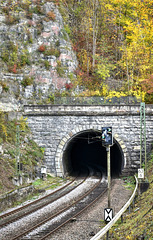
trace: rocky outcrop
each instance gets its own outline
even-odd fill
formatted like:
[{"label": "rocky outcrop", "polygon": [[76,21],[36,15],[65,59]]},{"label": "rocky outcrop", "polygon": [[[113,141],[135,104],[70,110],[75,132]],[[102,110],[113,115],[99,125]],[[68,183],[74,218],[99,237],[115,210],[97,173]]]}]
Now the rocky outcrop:
[{"label": "rocky outcrop", "polygon": [[72,49],[71,43],[69,37],[64,28],[64,25],[62,17],[56,5],[52,2],[47,2],[41,5],[41,11],[36,14],[34,10],[37,5],[33,2],[30,7],[32,14],[30,17],[26,11],[19,6],[15,12],[9,12],[9,16],[13,16],[17,20],[13,24],[8,22],[9,20],[8,15],[2,10],[7,7],[6,2],[3,2],[1,10],[0,21],[0,45],[1,49],[0,62],[0,109],[5,110],[16,109],[26,103],[42,103],[53,93],[57,90],[61,91],[65,89],[65,84],[70,83],[71,79],[76,77],[74,73],[77,66],[77,61],[76,56]]}]

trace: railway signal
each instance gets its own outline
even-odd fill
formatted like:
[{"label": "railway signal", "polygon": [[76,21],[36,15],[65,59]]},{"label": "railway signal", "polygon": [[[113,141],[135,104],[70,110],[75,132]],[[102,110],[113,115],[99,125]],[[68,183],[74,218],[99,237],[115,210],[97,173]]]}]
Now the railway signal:
[{"label": "railway signal", "polygon": [[112,127],[102,127],[102,145],[104,146],[108,146],[113,144],[112,129]]},{"label": "railway signal", "polygon": [[[110,194],[111,190],[111,174],[110,157],[110,147],[113,143],[112,128],[113,127],[102,127],[102,145],[106,148],[107,154],[107,171],[108,187],[108,208],[104,210],[105,220],[105,222],[107,222],[111,221],[113,217],[113,213],[111,207],[110,209],[111,205],[111,198]],[[108,240],[109,238],[109,231],[107,231],[107,237],[106,239]]]}]

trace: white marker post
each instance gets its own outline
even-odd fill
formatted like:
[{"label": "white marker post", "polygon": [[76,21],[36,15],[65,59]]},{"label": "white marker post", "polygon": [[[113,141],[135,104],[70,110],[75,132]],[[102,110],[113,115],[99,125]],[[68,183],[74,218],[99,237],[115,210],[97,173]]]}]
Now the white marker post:
[{"label": "white marker post", "polygon": [[143,179],[144,179],[144,170],[145,169],[141,168],[139,169],[138,170],[138,178]]},{"label": "white marker post", "polygon": [[110,222],[113,218],[113,209],[111,208],[105,208],[104,211],[104,219],[106,223]]}]

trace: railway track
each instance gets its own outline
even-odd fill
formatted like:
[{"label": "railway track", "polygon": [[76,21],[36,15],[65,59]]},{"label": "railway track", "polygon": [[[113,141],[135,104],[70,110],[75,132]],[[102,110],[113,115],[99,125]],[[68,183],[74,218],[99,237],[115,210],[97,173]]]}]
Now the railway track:
[{"label": "railway track", "polygon": [[[29,203],[21,207],[20,207],[8,212],[1,215],[0,216],[0,228],[1,228],[6,225],[11,223],[41,208],[63,196],[67,193],[73,190],[76,186],[74,186],[68,187],[71,185],[77,180],[77,177],[71,181],[57,190],[47,195]],[[80,184],[82,183],[81,181]]]},{"label": "railway track", "polygon": [[[23,226],[26,221],[22,210],[19,218],[17,217],[11,219],[12,225],[13,223],[12,229],[16,228],[20,229],[20,231],[9,230],[9,234],[8,232],[8,228],[11,228],[11,224],[7,223],[9,225],[5,227],[3,223],[1,225],[1,231],[4,231],[4,236],[2,233],[2,238],[0,237],[2,239],[18,240],[23,239],[45,239],[64,225],[73,219],[82,212],[86,209],[98,199],[100,198],[103,193],[107,190],[106,185],[104,186],[102,183],[102,174],[98,174],[101,175],[95,178],[86,177],[81,180],[68,190],[58,196],[54,197],[54,201],[53,199],[48,203],[49,200],[45,200],[47,203],[44,208],[44,202],[35,208],[35,203],[31,205],[32,209],[27,211],[26,212],[24,207],[25,214],[28,216],[25,218],[30,218],[28,217],[35,214],[34,211],[38,212],[42,211],[48,206],[52,205],[50,209],[47,213],[41,213],[41,217],[37,217],[37,220],[31,220],[31,225],[27,224],[26,227],[20,227],[18,223],[17,219],[22,218],[23,224]],[[73,192],[77,192],[77,196],[83,184],[92,185],[92,187],[88,187],[88,190],[85,190],[87,186],[79,196],[73,197]],[[59,205],[58,201],[60,201],[63,197],[63,203]],[[72,195],[68,201],[66,199],[68,195]],[[75,179],[72,183],[78,182]],[[33,214],[30,214],[32,211]],[[5,235],[6,230],[7,234]],[[31,219],[33,219],[33,215]]]}]

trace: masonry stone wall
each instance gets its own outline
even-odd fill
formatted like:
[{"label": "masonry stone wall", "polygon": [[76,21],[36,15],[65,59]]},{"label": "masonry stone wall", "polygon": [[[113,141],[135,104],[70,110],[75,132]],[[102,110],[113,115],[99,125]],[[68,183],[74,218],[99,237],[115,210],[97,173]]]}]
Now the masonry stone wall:
[{"label": "masonry stone wall", "polygon": [[[73,137],[78,134],[85,131],[89,131],[93,129],[100,131],[102,127],[108,126],[112,126],[114,138],[119,144],[123,152],[124,158],[124,167],[123,172],[127,173],[127,171],[130,173],[135,171],[139,167],[140,161],[140,105],[126,105],[110,106],[106,105],[102,106],[71,106],[49,105],[28,105],[24,107],[25,114],[28,118],[28,122],[32,132],[34,140],[41,146],[45,148],[45,163],[47,166],[49,172],[59,176],[64,176],[62,159],[63,157],[63,152],[66,146]],[[147,151],[150,150],[153,139],[153,105],[146,105],[146,129]]]}]

